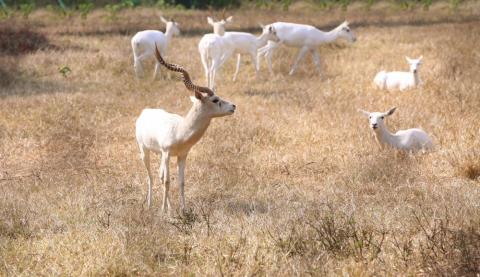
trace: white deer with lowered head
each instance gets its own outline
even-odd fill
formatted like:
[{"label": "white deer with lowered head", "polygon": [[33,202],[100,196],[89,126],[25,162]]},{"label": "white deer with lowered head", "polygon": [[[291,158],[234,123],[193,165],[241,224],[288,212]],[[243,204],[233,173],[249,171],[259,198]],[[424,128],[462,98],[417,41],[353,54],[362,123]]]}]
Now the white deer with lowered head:
[{"label": "white deer with lowered head", "polygon": [[170,205],[169,196],[170,179],[169,162],[171,157],[177,157],[178,167],[178,180],[180,195],[180,207],[183,212],[185,207],[184,186],[184,175],[186,159],[191,147],[199,141],[209,126],[212,118],[225,116],[233,114],[236,108],[234,104],[222,99],[208,88],[198,86],[192,83],[188,72],[179,65],[172,64],[165,62],[157,49],[155,53],[158,62],[171,71],[180,72],[183,76],[183,81],[187,89],[194,92],[194,97],[191,97],[193,103],[191,108],[185,117],[175,114],[169,113],[161,109],[144,109],[136,122],[136,138],[140,151],[141,157],[147,170],[148,178],[148,184],[147,205],[151,206],[151,198],[153,179],[150,167],[150,152],[161,153],[160,178],[164,185],[164,193],[162,211],[167,211]]},{"label": "white deer with lowered head", "polygon": [[348,26],[348,22],[346,21],[327,33],[322,31],[313,26],[309,25],[282,22],[278,22],[271,24],[276,29],[279,40],[278,43],[271,41],[264,47],[260,49],[258,55],[265,55],[270,73],[273,74],[272,63],[272,57],[274,50],[281,45],[285,45],[291,47],[300,48],[298,55],[289,73],[291,75],[293,75],[297,68],[299,63],[308,52],[312,52],[314,64],[320,73],[320,57],[317,49],[321,44],[333,42],[339,38],[344,38],[351,42],[356,42],[356,37]]},{"label": "white deer with lowered head", "polygon": [[[132,37],[131,41],[131,45],[133,50],[134,60],[134,67],[135,73],[138,78],[143,77],[144,72],[142,62],[143,61],[155,55],[156,46],[160,49],[160,53],[165,56],[168,46],[171,40],[174,35],[179,35],[180,32],[178,23],[172,20],[167,20],[162,16],[160,16],[161,21],[166,24],[166,30],[165,34],[160,31],[154,30],[149,30],[141,31],[137,33]],[[156,78],[160,69],[160,64],[156,62],[153,78]]]},{"label": "white deer with lowered head", "polygon": [[225,32],[225,25],[228,23],[232,22],[233,18],[233,16],[229,16],[228,18],[220,20],[221,21],[216,21],[211,17],[207,17],[207,21],[213,28],[213,33],[218,35],[223,36]]},{"label": "white deer with lowered head", "polygon": [[382,89],[393,90],[397,89],[401,91],[415,87],[421,84],[421,81],[419,77],[419,68],[422,63],[423,56],[421,56],[417,59],[412,59],[408,57],[405,57],[409,64],[410,68],[409,72],[401,72],[397,71],[391,72],[381,71],[377,73],[374,79],[374,83],[378,88]]},{"label": "white deer with lowered head", "polygon": [[205,34],[200,41],[198,46],[207,81],[208,87],[213,89],[215,86],[215,78],[216,74],[221,67],[233,54],[237,53],[237,61],[236,70],[233,77],[233,81],[235,81],[240,67],[241,54],[248,54],[251,56],[256,73],[257,76],[258,74],[259,67],[257,59],[257,50],[264,45],[270,40],[278,41],[275,28],[272,25],[262,26],[262,34],[258,37],[252,34],[243,32],[227,32],[222,36],[215,34]]},{"label": "white deer with lowered head", "polygon": [[362,110],[357,110],[368,117],[370,126],[374,132],[376,139],[382,149],[385,144],[399,150],[411,151],[422,150],[427,150],[433,148],[433,144],[427,133],[421,129],[416,128],[397,131],[394,135],[389,131],[384,124],[385,117],[392,115],[396,109],[396,106],[385,112],[369,112]]}]

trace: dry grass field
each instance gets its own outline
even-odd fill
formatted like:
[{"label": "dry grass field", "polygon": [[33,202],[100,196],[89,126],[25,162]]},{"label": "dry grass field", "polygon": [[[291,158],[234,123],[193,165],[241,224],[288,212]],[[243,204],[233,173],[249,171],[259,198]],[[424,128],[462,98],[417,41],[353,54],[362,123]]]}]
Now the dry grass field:
[{"label": "dry grass field", "polygon": [[[234,59],[225,66],[218,81],[217,94],[237,104],[237,112],[232,116],[215,119],[201,141],[192,150],[187,161],[185,190],[188,211],[184,217],[175,212],[169,217],[159,213],[162,193],[157,173],[152,209],[146,207],[146,174],[134,137],[134,122],[144,107],[158,107],[184,115],[190,107],[189,94],[176,75],[163,70],[158,81],[134,79],[130,39],[137,30],[163,28],[154,10],[144,8],[122,11],[114,20],[99,9],[83,20],[78,16],[63,18],[44,10],[35,11],[28,20],[15,16],[0,23],[0,276],[153,275],[242,276],[263,275],[331,275],[354,276],[377,275],[448,275],[479,276],[480,264],[480,3],[466,2],[455,11],[440,3],[430,9],[398,10],[379,4],[368,10],[361,6],[327,11],[292,6],[291,11],[230,11],[235,17],[230,29],[259,32],[257,22],[290,21],[309,23],[326,30],[348,18],[358,39],[355,44],[340,42],[320,47],[323,75],[316,74],[309,55],[293,77],[287,74],[298,50],[281,47],[274,57],[275,76],[269,76],[264,61],[258,80],[248,57],[243,60],[238,82],[232,82]],[[384,111],[393,106],[399,107],[387,123],[391,131],[419,126],[429,133],[437,146],[432,153],[407,155],[378,147],[364,117],[356,109]],[[211,31],[204,18],[209,12],[165,10],[164,14],[176,18],[183,33],[172,41],[166,60],[186,66],[198,84],[205,84],[197,47],[201,34]],[[425,86],[406,92],[385,92],[373,88],[372,80],[378,70],[408,70],[404,56],[425,56],[420,74]],[[172,162],[172,205],[177,208],[176,161]],[[63,76],[58,70],[66,66],[72,70]],[[158,169],[159,159],[155,155],[153,167]]]}]

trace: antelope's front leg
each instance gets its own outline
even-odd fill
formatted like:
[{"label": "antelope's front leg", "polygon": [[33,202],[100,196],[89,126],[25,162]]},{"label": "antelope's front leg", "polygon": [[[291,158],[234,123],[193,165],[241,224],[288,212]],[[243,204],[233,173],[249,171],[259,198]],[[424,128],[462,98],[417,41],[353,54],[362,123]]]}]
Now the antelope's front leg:
[{"label": "antelope's front leg", "polygon": [[169,167],[170,153],[168,152],[163,152],[162,154],[161,169],[160,168],[162,180],[164,184],[164,194],[162,207],[162,211],[163,213],[167,212],[170,205],[169,196],[168,198],[170,184]]},{"label": "antelope's front leg", "polygon": [[178,165],[178,182],[179,186],[180,204],[180,208],[182,213],[184,213],[185,209],[185,205],[184,186],[184,180],[185,176],[184,174],[186,162],[186,156],[179,156],[177,161]]}]

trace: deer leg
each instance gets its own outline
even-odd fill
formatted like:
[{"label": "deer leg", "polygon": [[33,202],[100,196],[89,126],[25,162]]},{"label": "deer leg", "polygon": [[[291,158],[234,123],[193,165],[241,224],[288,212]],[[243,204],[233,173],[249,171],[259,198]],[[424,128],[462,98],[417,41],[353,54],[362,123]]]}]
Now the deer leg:
[{"label": "deer leg", "polygon": [[159,72],[160,72],[161,64],[158,62],[156,62],[153,76],[153,80],[156,80]]},{"label": "deer leg", "polygon": [[239,69],[241,61],[241,55],[239,52],[237,55],[237,60],[236,69],[233,77],[233,81],[236,81],[236,79]]},{"label": "deer leg", "polygon": [[153,177],[151,172],[150,163],[150,154],[149,150],[145,149],[142,147],[140,147],[140,155],[143,162],[147,171],[148,177],[148,181],[147,200],[147,206],[150,207],[151,205],[151,198],[153,182]]},{"label": "deer leg", "polygon": [[313,49],[312,52],[313,57],[313,61],[315,65],[318,72],[319,73],[321,73],[320,56],[317,49]]},{"label": "deer leg", "polygon": [[201,61],[204,69],[206,80],[207,86],[209,86],[209,72],[208,59],[202,52],[201,55]]},{"label": "deer leg", "polygon": [[304,57],[307,52],[308,52],[309,48],[305,46],[303,46],[299,52],[299,53],[289,73],[289,75],[293,75],[297,68],[299,63]]}]

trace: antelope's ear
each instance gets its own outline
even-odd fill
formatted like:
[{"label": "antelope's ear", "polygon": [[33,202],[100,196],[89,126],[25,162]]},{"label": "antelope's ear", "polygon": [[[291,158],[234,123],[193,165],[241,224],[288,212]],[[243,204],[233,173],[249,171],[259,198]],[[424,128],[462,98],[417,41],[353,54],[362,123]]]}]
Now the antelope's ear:
[{"label": "antelope's ear", "polygon": [[208,24],[212,25],[213,26],[214,25],[214,21],[211,17],[207,17],[207,20]]},{"label": "antelope's ear", "polygon": [[161,21],[166,24],[169,22],[162,16],[160,16]]},{"label": "antelope's ear", "polygon": [[225,21],[227,22],[231,22],[233,20],[233,16],[229,16]]},{"label": "antelope's ear", "polygon": [[417,59],[420,61],[423,59],[423,55],[422,55]]},{"label": "antelope's ear", "polygon": [[366,111],[361,109],[357,109],[357,111],[363,114],[364,116],[369,117],[370,115],[370,113]]},{"label": "antelope's ear", "polygon": [[405,56],[406,59],[408,63],[412,63],[413,60],[407,56]]},{"label": "antelope's ear", "polygon": [[391,108],[387,113],[386,111],[385,116],[389,116],[393,114],[395,112],[396,108],[397,107],[395,107]]},{"label": "antelope's ear", "polygon": [[262,23],[258,23],[259,26],[263,29],[265,27]]}]

